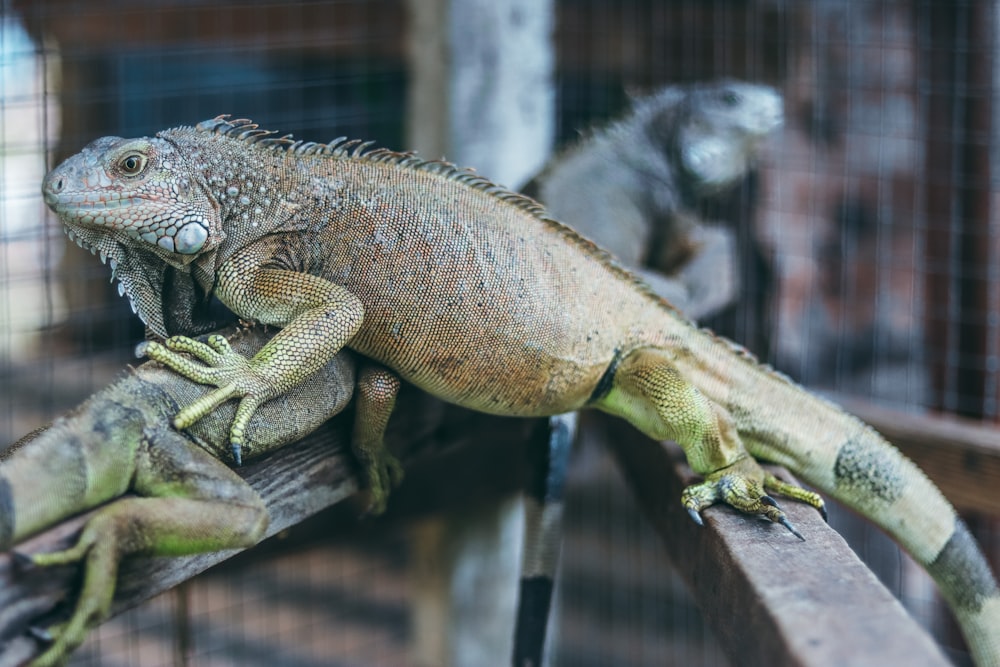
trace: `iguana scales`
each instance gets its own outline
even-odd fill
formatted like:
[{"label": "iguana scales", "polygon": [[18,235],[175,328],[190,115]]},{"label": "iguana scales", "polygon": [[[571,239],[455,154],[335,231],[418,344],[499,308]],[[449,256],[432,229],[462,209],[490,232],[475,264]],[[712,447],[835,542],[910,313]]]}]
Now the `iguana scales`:
[{"label": "iguana scales", "polygon": [[[192,127],[173,128],[143,139],[101,138],[48,174],[43,185],[44,198],[76,239],[108,259],[138,314],[166,343],[149,342],[145,353],[190,378],[219,388],[179,410],[173,424],[185,430],[232,398],[239,399],[230,439],[237,459],[251,418],[264,403],[298,386],[346,345],[434,395],[473,409],[503,415],[544,416],[591,407],[625,418],[653,439],[678,441],[702,481],[686,489],[681,500],[696,521],[701,510],[718,502],[789,525],[770,491],[822,507],[821,497],[765,474],[754,457],[775,461],[882,526],[933,575],[954,610],[979,665],[1000,665],[1000,590],[981,553],[954,510],[923,473],[869,427],[765,367],[735,345],[696,328],[600,248],[548,216],[536,202],[495,185],[475,173],[354,142],[304,143],[265,131],[249,121],[219,117]],[[199,329],[200,304],[213,295],[238,316],[282,328],[253,358],[226,357],[205,365],[180,354],[192,345],[182,334]],[[382,510],[399,467],[376,436],[380,428],[361,425],[355,447],[370,483],[374,511]],[[388,385],[377,421],[386,418],[392,390]]]}]

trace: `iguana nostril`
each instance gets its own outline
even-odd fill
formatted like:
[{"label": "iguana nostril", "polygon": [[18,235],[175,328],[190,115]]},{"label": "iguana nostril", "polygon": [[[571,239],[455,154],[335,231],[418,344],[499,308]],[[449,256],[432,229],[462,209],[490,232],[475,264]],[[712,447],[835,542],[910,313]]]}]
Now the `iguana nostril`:
[{"label": "iguana nostril", "polygon": [[59,194],[63,189],[65,182],[63,176],[54,177],[51,175],[44,180],[43,191],[48,194]]}]

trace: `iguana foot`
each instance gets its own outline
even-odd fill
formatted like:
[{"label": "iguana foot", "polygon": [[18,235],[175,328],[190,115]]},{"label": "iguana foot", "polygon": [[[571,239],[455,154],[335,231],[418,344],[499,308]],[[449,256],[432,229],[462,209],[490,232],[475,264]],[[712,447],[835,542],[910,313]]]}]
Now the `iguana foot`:
[{"label": "iguana foot", "polygon": [[754,459],[746,457],[723,469],[709,474],[703,482],[686,487],[682,495],[682,503],[696,524],[703,525],[700,513],[703,509],[719,502],[723,502],[745,513],[761,515],[783,526],[800,539],[805,539],[793,525],[768,492],[776,493],[805,502],[817,508],[826,516],[824,502],[818,494],[780,480],[772,474],[765,472]]},{"label": "iguana foot", "polygon": [[404,470],[401,464],[395,456],[387,451],[383,451],[377,460],[363,462],[363,474],[368,482],[369,503],[364,515],[376,516],[382,514],[386,509],[391,490],[401,482],[404,476]]},{"label": "iguana foot", "polygon": [[232,398],[241,398],[230,431],[230,443],[235,463],[242,465],[242,448],[250,419],[260,405],[281,393],[268,378],[256,370],[251,360],[232,350],[224,336],[214,334],[207,337],[204,342],[183,336],[170,337],[162,344],[152,341],[141,343],[136,349],[136,356],[144,356],[159,362],[181,375],[199,384],[214,385],[218,388],[181,409],[173,420],[174,427],[181,430],[189,427]]},{"label": "iguana foot", "polygon": [[73,650],[83,642],[89,632],[109,616],[118,566],[115,540],[99,540],[100,528],[88,526],[74,546],[62,551],[25,556],[21,554],[18,559],[30,567],[52,567],[85,563],[84,587],[80,594],[75,610],[67,622],[44,628],[32,628],[31,633],[38,641],[49,644],[45,651],[30,663],[31,667],[53,667],[64,664]]}]

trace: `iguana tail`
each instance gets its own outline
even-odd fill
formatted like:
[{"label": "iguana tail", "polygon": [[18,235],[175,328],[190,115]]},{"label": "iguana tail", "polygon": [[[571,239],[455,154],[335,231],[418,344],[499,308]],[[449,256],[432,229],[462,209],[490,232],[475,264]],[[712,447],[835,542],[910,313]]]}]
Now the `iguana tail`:
[{"label": "iguana tail", "polygon": [[[765,372],[728,397],[740,435],[752,456],[779,463],[810,484],[871,520],[896,540],[934,578],[958,620],[977,665],[1000,665],[1000,588],[988,564],[970,532],[941,492],[914,463],[867,425],[828,402],[805,392],[786,379],[763,368]],[[733,400],[746,404],[743,410],[731,404]]]}]

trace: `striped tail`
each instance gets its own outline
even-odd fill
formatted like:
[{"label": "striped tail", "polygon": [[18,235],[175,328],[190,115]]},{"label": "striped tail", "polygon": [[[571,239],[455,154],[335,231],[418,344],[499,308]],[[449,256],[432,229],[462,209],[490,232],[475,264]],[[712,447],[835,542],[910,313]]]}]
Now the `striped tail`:
[{"label": "striped tail", "polygon": [[[777,446],[773,438],[746,438],[751,454],[783,464],[805,481],[860,513],[888,533],[932,576],[955,615],[978,666],[1000,667],[1000,588],[981,550],[952,505],[919,468],[873,429],[825,401],[813,398],[810,406],[800,405],[799,413],[810,412],[816,438],[811,444],[798,435],[796,444]],[[817,442],[838,436],[840,445],[818,447]]]}]

